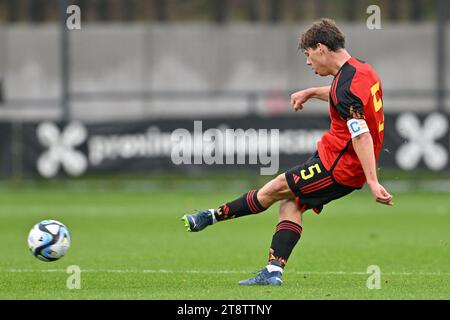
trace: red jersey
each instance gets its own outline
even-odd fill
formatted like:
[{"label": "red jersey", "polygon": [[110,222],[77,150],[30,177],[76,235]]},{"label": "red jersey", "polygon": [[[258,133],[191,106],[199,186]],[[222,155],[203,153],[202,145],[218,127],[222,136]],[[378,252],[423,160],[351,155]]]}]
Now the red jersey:
[{"label": "red jersey", "polygon": [[384,131],[384,120],[381,82],[375,71],[368,63],[360,61],[352,56],[341,68],[335,76],[332,82],[329,99],[329,105],[331,121],[330,129],[318,143],[318,150],[321,161],[327,170],[331,171],[334,178],[338,183],[357,188],[362,187],[366,180],[361,164],[353,148],[351,134],[347,126],[347,121],[351,119],[364,119],[372,136],[374,147],[374,154],[377,161],[382,146]]}]

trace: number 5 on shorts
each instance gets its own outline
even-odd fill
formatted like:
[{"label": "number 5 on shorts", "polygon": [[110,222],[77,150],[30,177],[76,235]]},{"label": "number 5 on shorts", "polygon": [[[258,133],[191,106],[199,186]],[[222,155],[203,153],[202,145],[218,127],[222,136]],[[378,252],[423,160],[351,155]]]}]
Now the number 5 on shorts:
[{"label": "number 5 on shorts", "polygon": [[309,174],[306,174],[306,170],[301,170],[300,173],[303,180],[307,180],[313,177],[315,173],[314,170],[315,168],[317,172],[318,175],[319,173],[320,175],[321,171],[319,164],[314,164],[308,168],[309,172]]}]

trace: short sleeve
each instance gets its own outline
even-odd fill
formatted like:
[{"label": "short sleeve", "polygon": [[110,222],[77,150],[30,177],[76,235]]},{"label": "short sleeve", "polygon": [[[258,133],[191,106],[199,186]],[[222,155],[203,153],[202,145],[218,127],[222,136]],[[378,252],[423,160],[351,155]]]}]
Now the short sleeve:
[{"label": "short sleeve", "polygon": [[339,114],[344,120],[355,119],[364,119],[364,113],[363,104],[360,98],[351,92],[349,88],[342,87],[337,89],[337,94],[338,102],[336,108]]}]

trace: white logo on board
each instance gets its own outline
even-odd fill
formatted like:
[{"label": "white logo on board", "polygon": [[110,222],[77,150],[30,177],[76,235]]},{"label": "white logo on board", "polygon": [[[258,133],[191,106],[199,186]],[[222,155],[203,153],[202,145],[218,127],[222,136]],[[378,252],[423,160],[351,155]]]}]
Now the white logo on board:
[{"label": "white logo on board", "polygon": [[422,126],[416,114],[410,113],[406,113],[399,116],[396,123],[396,127],[399,134],[408,141],[401,145],[396,154],[397,163],[402,169],[409,170],[416,168],[422,158],[427,167],[433,170],[440,170],[445,168],[448,162],[448,153],[446,149],[436,141],[442,138],[446,135],[448,128],[448,122],[446,117],[438,113],[433,113],[426,117]]},{"label": "white logo on board", "polygon": [[62,166],[66,173],[72,176],[78,176],[82,174],[86,171],[88,165],[86,157],[83,153],[74,148],[85,142],[87,137],[87,131],[83,124],[79,122],[71,122],[61,131],[54,123],[48,122],[43,122],[37,128],[37,137],[40,143],[47,148],[38,159],[37,164],[38,172],[43,176],[49,178],[54,177]]}]

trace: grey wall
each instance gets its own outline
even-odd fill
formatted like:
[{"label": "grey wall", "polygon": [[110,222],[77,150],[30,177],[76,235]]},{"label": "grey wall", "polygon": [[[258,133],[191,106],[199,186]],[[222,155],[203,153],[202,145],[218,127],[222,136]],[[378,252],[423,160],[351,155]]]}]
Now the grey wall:
[{"label": "grey wall", "polygon": [[[319,78],[306,66],[303,54],[297,50],[297,40],[300,33],[307,25],[276,26],[262,25],[233,25],[220,27],[212,25],[115,25],[83,25],[81,31],[71,31],[71,91],[78,92],[167,91],[205,91],[218,90],[244,91],[249,90],[273,92],[272,96],[258,98],[254,103],[260,112],[289,110],[288,97],[282,91],[328,84],[332,78]],[[347,47],[352,54],[371,63],[381,76],[385,93],[385,107],[387,112],[394,110],[431,110],[434,106],[434,101],[425,97],[414,97],[390,98],[388,92],[394,90],[431,90],[435,88],[435,25],[383,25],[383,30],[369,30],[363,25],[340,25],[347,37]],[[40,27],[20,26],[0,27],[0,74],[3,74],[7,104],[0,109],[0,117],[50,118],[59,116],[58,101],[60,91],[59,36],[57,26],[48,25]],[[108,96],[89,102],[78,100],[72,102],[73,116],[82,119],[120,119],[170,115],[181,112],[192,115],[239,113],[245,112],[248,105],[246,97],[236,98],[218,95],[210,98],[174,99],[142,99],[138,96],[123,100]],[[326,111],[313,101],[307,112]],[[447,87],[450,88],[450,61],[446,65]],[[447,41],[447,56],[450,56],[450,41]],[[446,32],[450,38],[450,26]]]}]

